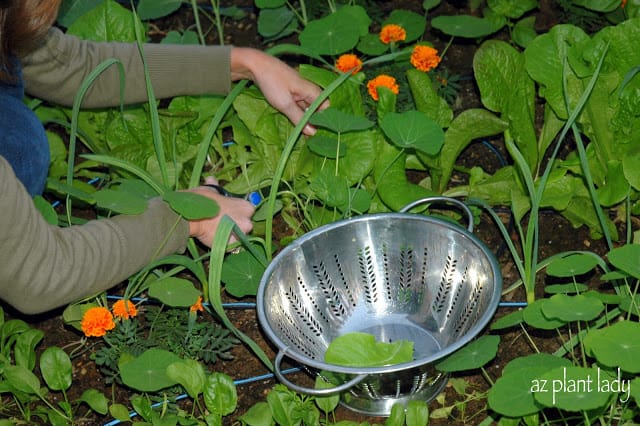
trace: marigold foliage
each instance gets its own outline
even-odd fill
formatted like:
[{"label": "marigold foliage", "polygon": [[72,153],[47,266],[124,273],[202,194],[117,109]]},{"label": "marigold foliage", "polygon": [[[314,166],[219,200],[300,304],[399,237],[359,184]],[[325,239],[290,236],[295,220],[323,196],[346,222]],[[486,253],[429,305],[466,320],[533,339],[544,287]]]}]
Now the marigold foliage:
[{"label": "marigold foliage", "polygon": [[416,45],[413,50],[410,59],[411,64],[417,69],[421,71],[427,72],[436,67],[437,67],[441,60],[436,49],[432,47],[423,45]]},{"label": "marigold foliage", "polygon": [[356,74],[358,72],[362,69],[362,62],[357,55],[353,54],[342,54],[337,60],[335,64],[336,68],[342,72],[347,72],[351,71],[352,74]]},{"label": "marigold foliage", "polygon": [[399,92],[399,87],[394,77],[385,74],[381,74],[371,80],[367,83],[367,87],[368,91],[372,98],[376,101],[379,99],[378,91],[378,87],[385,87],[391,90],[396,96]]},{"label": "marigold foliage", "polygon": [[115,302],[112,308],[113,315],[117,318],[122,319],[127,319],[135,317],[137,314],[137,309],[134,303],[129,300],[122,299]]},{"label": "marigold foliage", "polygon": [[111,313],[106,307],[91,307],[85,313],[81,321],[81,328],[85,335],[89,337],[99,337],[104,336],[106,332],[116,327]]},{"label": "marigold foliage", "polygon": [[382,28],[379,34],[380,41],[385,44],[388,44],[393,42],[404,41],[406,38],[406,32],[404,28],[399,25],[395,24],[389,24],[382,27]]}]

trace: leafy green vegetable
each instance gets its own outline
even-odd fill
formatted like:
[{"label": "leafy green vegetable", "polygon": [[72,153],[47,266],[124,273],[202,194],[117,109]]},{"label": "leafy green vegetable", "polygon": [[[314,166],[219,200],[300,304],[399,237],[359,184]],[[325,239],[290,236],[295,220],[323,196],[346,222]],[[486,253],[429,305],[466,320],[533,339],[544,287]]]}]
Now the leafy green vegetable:
[{"label": "leafy green vegetable", "polygon": [[374,336],[368,333],[354,332],[350,332],[342,335],[333,340],[330,344],[325,354],[325,361],[332,364],[356,367],[375,367],[410,362],[413,358],[413,342],[405,340],[400,340],[388,343],[376,341]]}]

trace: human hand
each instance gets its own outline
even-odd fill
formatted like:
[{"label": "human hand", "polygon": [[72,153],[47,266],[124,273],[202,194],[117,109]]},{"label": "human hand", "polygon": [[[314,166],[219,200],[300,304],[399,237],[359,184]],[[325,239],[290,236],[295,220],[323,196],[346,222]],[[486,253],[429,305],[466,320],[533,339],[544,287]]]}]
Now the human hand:
[{"label": "human hand", "polygon": [[[240,198],[222,196],[216,189],[205,186],[201,186],[188,190],[189,191],[206,197],[215,200],[220,208],[218,215],[214,217],[198,220],[189,221],[189,232],[190,236],[195,237],[205,245],[210,248],[222,217],[226,215],[230,217],[237,225],[243,233],[248,234],[253,228],[253,224],[251,218],[256,209],[250,202]],[[217,182],[213,177],[209,177],[205,179],[205,184],[217,184]],[[230,243],[237,241],[237,237],[232,234],[229,240]]]},{"label": "human hand", "polygon": [[[231,75],[233,80],[250,79],[259,87],[267,100],[272,106],[284,114],[295,124],[299,122],[307,109],[321,93],[321,89],[313,83],[301,77],[298,72],[280,60],[257,49],[234,47],[231,51]],[[315,134],[316,129],[308,123],[303,129],[303,133],[309,136]],[[325,109],[330,105],[326,99],[318,109]]]}]

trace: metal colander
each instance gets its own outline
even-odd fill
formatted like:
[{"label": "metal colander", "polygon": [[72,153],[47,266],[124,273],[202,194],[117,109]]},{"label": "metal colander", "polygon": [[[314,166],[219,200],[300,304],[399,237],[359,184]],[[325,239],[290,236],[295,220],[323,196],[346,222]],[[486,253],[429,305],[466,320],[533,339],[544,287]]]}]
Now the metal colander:
[{"label": "metal colander", "polygon": [[[498,305],[502,284],[500,270],[492,253],[472,233],[473,217],[468,207],[459,200],[443,197],[430,197],[410,204],[399,213],[368,214],[322,226],[304,235],[286,247],[274,258],[262,277],[257,294],[257,310],[259,321],[268,337],[278,348],[274,371],[280,381],[294,391],[319,396],[341,393],[341,404],[355,411],[372,415],[389,415],[393,404],[417,399],[428,401],[438,395],[449,377],[435,370],[433,363],[462,347],[478,334],[492,317]],[[403,339],[414,341],[414,359],[410,362],[380,367],[355,368],[324,363],[325,351],[334,338],[349,332],[373,333],[377,340],[387,342]],[[324,370],[345,379],[332,389],[312,389],[292,383],[282,373],[281,364],[285,357],[297,361],[310,372],[321,375]],[[469,220],[468,230],[444,219],[409,213],[417,205],[434,202],[455,204],[465,212]]]}]

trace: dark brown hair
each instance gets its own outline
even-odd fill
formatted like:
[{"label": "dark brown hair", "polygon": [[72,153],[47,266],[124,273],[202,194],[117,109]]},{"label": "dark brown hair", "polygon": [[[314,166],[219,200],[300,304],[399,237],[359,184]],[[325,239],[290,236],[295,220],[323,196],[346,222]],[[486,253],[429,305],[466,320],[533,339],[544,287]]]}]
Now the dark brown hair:
[{"label": "dark brown hair", "polygon": [[10,57],[14,55],[18,56],[26,53],[35,46],[38,41],[46,34],[56,18],[61,0],[0,0],[0,80],[11,80],[12,66]]}]

